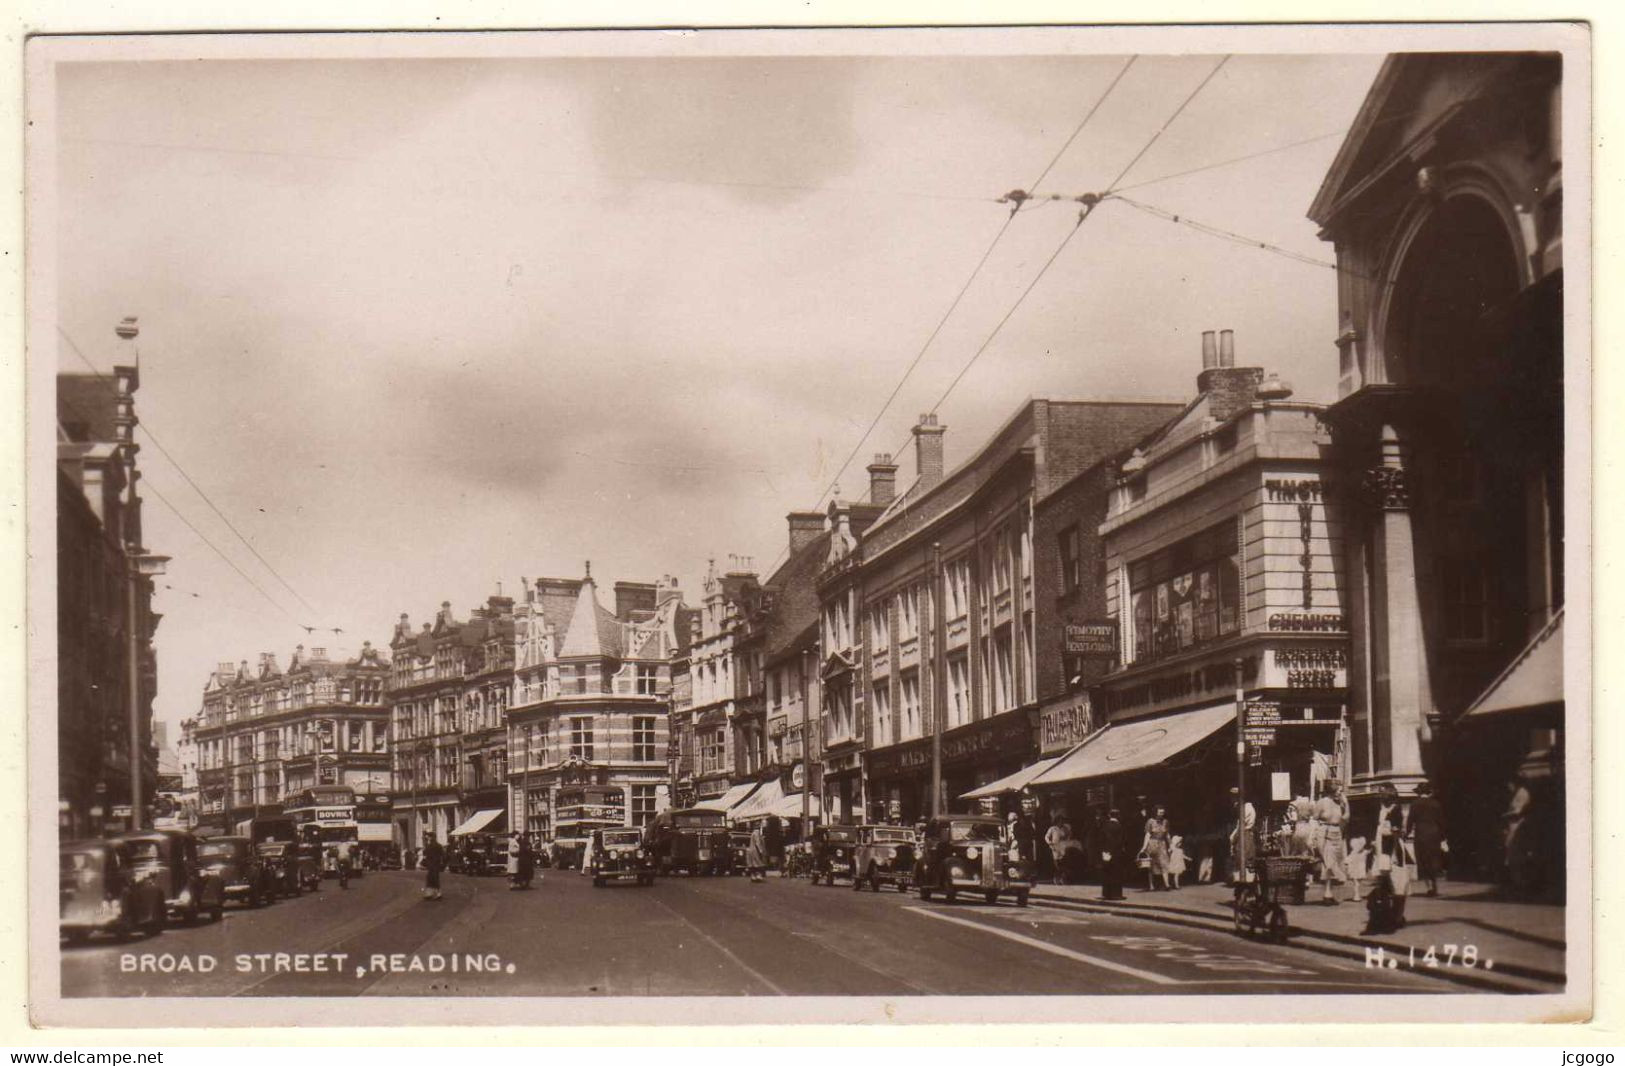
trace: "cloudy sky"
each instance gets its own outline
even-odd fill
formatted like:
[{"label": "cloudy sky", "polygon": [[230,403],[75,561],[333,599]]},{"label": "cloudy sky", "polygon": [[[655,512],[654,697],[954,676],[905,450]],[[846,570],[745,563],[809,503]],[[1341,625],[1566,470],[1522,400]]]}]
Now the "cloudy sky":
[{"label": "cloudy sky", "polygon": [[[999,195],[1034,183],[1124,65],[1127,56],[1053,56],[315,60],[73,63],[57,68],[57,365],[68,372],[120,361],[119,318],[140,315],[141,422],[273,568],[270,574],[155,446],[143,449],[148,504],[147,546],[175,557],[159,592],[160,716],[174,722],[192,712],[211,664],[316,644],[353,652],[364,638],[383,644],[401,611],[420,624],[446,599],[461,613],[526,576],[579,576],[587,558],[600,582],[677,574],[693,600],[708,559],[748,554],[765,569],[783,550],[785,512],[815,505],[1006,219]],[[1107,202],[1096,211],[951,395],[944,391],[1072,228],[1077,206],[1052,202],[1022,210],[839,484],[861,496],[871,453],[898,448],[916,417],[939,402],[950,466],[964,458],[1027,397],[1185,399],[1193,391],[1202,329],[1235,328],[1240,361],[1280,371],[1305,399],[1329,400],[1334,387],[1335,273]],[[1320,260],[1332,255],[1303,215],[1380,63],[1380,56],[1234,56],[1122,180],[1127,197]],[[1140,56],[1037,190],[1071,195],[1102,190],[1216,65],[1217,55]],[[308,637],[296,622],[345,632]],[[257,592],[209,543],[253,577]]]}]

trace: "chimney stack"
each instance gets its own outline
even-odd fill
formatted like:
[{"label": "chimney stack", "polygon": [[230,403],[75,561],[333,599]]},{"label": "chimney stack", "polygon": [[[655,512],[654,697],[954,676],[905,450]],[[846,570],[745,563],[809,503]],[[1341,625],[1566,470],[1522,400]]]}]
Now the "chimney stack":
[{"label": "chimney stack", "polygon": [[792,558],[815,541],[824,529],[824,514],[818,510],[806,512],[790,512],[787,516],[789,539],[789,553]]},{"label": "chimney stack", "polygon": [[1209,361],[1215,357],[1212,345],[1213,331],[1203,332],[1203,353],[1204,369],[1198,374],[1197,385],[1199,393],[1208,398],[1208,416],[1218,423],[1227,422],[1253,403],[1265,374],[1261,367],[1235,367],[1234,331],[1228,329],[1219,331],[1216,363]]},{"label": "chimney stack", "polygon": [[656,584],[641,582],[616,581],[613,585],[616,618],[627,622],[635,611],[653,612],[657,605]]},{"label": "chimney stack", "polygon": [[915,439],[918,480],[921,490],[928,490],[942,481],[944,470],[943,434],[946,428],[939,425],[935,413],[921,414],[919,423],[912,429]]},{"label": "chimney stack", "polygon": [[876,453],[874,460],[867,468],[870,478],[869,503],[883,505],[890,504],[896,497],[896,478],[898,467],[892,460],[892,455],[885,453]]}]

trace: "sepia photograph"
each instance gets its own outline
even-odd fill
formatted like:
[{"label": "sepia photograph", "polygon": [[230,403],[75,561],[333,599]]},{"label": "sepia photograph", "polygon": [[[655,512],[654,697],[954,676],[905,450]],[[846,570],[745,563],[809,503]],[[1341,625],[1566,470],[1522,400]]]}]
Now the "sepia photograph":
[{"label": "sepia photograph", "polygon": [[1590,40],[1583,24],[950,28],[33,36],[27,58],[28,962],[35,1024],[83,1026],[1075,1021],[1528,1021],[1589,1016],[1592,992]]}]

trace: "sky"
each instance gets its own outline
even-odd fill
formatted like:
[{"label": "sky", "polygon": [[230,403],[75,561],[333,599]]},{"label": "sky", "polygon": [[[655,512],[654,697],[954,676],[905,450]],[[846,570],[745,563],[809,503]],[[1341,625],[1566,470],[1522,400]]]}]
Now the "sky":
[{"label": "sky", "polygon": [[[1323,262],[1333,255],[1304,215],[1381,62],[1379,55],[1237,55],[1226,62],[1159,137],[1152,138],[1221,57],[1077,56],[839,56],[82,62],[56,68],[56,360],[61,371],[109,370],[135,356],[113,326],[137,314],[147,549],[173,557],[158,589],[159,717],[174,723],[194,712],[213,664],[320,645],[339,655],[387,642],[401,612],[419,626],[446,600],[458,615],[537,576],[580,577],[588,559],[608,606],[610,582],[676,575],[693,603],[708,561],[748,555],[764,573],[784,552],[786,512],[816,506],[852,450],[841,493],[860,499],[873,453],[897,451],[902,486],[914,479],[908,427],[938,404],[950,467],[965,459],[1028,398],[1186,400],[1194,392],[1203,329],[1235,329],[1238,363],[1276,370],[1306,401],[1335,398],[1336,272],[1194,230],[1108,199],[1045,271],[1078,216],[1076,203],[1034,202],[1017,215],[867,441],[860,439],[1010,214],[996,199],[1016,187],[1069,196],[1102,191],[1149,142],[1118,188],[1132,199]],[[1037,276],[1035,286],[947,398],[943,393]]]}]

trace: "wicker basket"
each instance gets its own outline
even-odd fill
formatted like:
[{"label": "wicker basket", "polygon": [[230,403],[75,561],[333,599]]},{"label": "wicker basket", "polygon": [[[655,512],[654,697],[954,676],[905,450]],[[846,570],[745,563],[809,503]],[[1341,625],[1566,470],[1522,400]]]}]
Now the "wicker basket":
[{"label": "wicker basket", "polygon": [[1270,898],[1279,904],[1301,904],[1305,902],[1307,874],[1313,865],[1313,859],[1295,857],[1265,857],[1255,861],[1254,868]]}]

